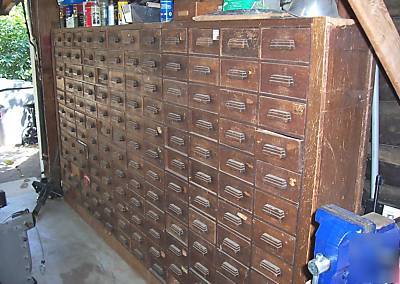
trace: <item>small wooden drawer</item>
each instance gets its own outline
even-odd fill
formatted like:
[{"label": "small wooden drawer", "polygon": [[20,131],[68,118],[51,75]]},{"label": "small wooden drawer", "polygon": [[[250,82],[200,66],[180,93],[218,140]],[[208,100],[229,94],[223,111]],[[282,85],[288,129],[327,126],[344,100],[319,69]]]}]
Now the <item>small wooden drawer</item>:
[{"label": "small wooden drawer", "polygon": [[189,154],[191,158],[195,159],[217,169],[218,169],[218,144],[209,140],[205,139],[195,136],[191,136],[190,143],[190,150]]},{"label": "small wooden drawer", "polygon": [[98,126],[97,121],[95,118],[92,118],[87,116],[86,119],[86,131],[89,136],[97,137],[97,127]]},{"label": "small wooden drawer", "polygon": [[[92,101],[95,101],[96,97],[96,93],[95,86],[93,85],[84,83],[83,86],[83,93],[85,98]],[[86,67],[85,67],[83,68],[88,68]],[[89,70],[88,72],[90,72]],[[85,70],[84,71],[85,73]]]},{"label": "small wooden drawer", "polygon": [[96,82],[95,73],[95,68],[93,67],[88,66],[84,66],[83,69],[83,80],[86,82],[95,84],[94,83]]},{"label": "small wooden drawer", "polygon": [[164,126],[160,123],[149,120],[144,120],[144,134],[143,136],[144,140],[148,142],[156,145],[163,146],[164,144]]},{"label": "small wooden drawer", "polygon": [[253,126],[249,126],[238,122],[234,122],[230,120],[221,118],[219,122],[219,128],[220,126],[219,135],[220,135],[219,139],[220,143],[228,145],[239,149],[248,153],[253,154],[255,147],[255,132],[256,128]]},{"label": "small wooden drawer", "polygon": [[60,104],[59,103],[58,110],[60,121],[60,127],[61,125],[61,120],[63,119],[67,119],[67,113],[65,109],[67,108],[64,105]]},{"label": "small wooden drawer", "polygon": [[251,238],[252,226],[252,214],[247,212],[232,205],[220,199],[218,201],[218,223],[224,224],[226,226],[236,231],[241,234],[247,238]]},{"label": "small wooden drawer", "polygon": [[72,53],[71,54],[71,49],[69,48],[65,48],[58,51],[57,56],[59,56],[60,51],[62,55],[62,58],[63,62],[67,63],[71,63]]},{"label": "small wooden drawer", "polygon": [[186,81],[188,77],[188,57],[184,55],[177,55],[163,54],[162,59],[162,67],[163,77],[171,78]]},{"label": "small wooden drawer", "polygon": [[[83,113],[85,113],[86,109],[86,100],[81,97],[77,96],[75,98],[75,109]],[[90,114],[88,113],[87,113],[88,115]]]},{"label": "small wooden drawer", "polygon": [[164,155],[164,151],[163,147],[162,147],[145,142],[143,142],[143,148],[144,152],[143,154],[144,160],[149,162],[157,166],[157,167],[164,168],[164,159],[165,159]]},{"label": "small wooden drawer", "polygon": [[56,31],[55,33],[54,31],[54,37],[53,42],[54,46],[62,46],[64,45],[65,35],[64,33],[60,31]]},{"label": "small wooden drawer", "polygon": [[81,113],[77,111],[75,111],[75,116],[72,112],[72,116],[75,117],[77,127],[80,127],[84,129],[86,128],[86,118],[85,114]]},{"label": "small wooden drawer", "polygon": [[[76,119],[75,118],[75,111],[73,109],[66,107],[64,107],[65,117],[67,120],[73,123],[75,123]],[[78,111],[77,113],[79,113]]]},{"label": "small wooden drawer", "polygon": [[[142,139],[139,137],[135,137],[133,138],[128,136],[126,145],[128,153],[131,153],[137,157],[141,157],[143,155],[144,151]],[[129,165],[129,160],[127,165],[132,167],[134,165]]]},{"label": "small wooden drawer", "polygon": [[78,49],[74,48],[76,49],[71,49],[71,57],[70,62],[73,64],[82,64],[82,58],[81,49]]},{"label": "small wooden drawer", "polygon": [[128,71],[135,73],[139,73],[140,71],[140,55],[139,53],[135,51],[136,52],[129,51],[125,51],[124,58],[125,69]]},{"label": "small wooden drawer", "polygon": [[102,121],[99,126],[99,134],[103,135],[104,137],[108,137],[111,141],[112,137],[112,127],[110,123]]},{"label": "small wooden drawer", "polygon": [[167,189],[166,196],[166,205],[165,209],[168,214],[176,218],[181,221],[185,224],[187,225],[188,224],[189,208],[188,204],[186,200],[185,201],[179,198],[180,196],[174,192],[170,195],[171,191]]},{"label": "small wooden drawer", "polygon": [[217,253],[216,266],[216,270],[223,275],[235,283],[243,283],[241,284],[249,283],[250,278],[249,273],[250,268],[244,265],[240,262],[232,258],[223,252],[219,251]]},{"label": "small wooden drawer", "polygon": [[108,53],[107,60],[107,64],[109,68],[122,69],[124,68],[124,52],[122,51],[109,51]]},{"label": "small wooden drawer", "polygon": [[203,263],[213,263],[215,259],[216,249],[215,244],[212,244],[207,241],[203,239],[196,233],[192,230],[190,230],[189,235],[189,242],[188,246],[190,254],[190,257],[192,262],[190,263],[194,264],[193,260],[202,262]]},{"label": "small wooden drawer", "polygon": [[227,200],[233,204],[242,208],[250,212],[254,211],[253,210],[253,201],[254,191],[253,187],[247,184],[225,174],[220,173],[219,180],[219,197]]},{"label": "small wooden drawer", "polygon": [[64,57],[64,49],[60,47],[55,47],[54,50],[54,57],[58,63],[61,62],[65,62]]},{"label": "small wooden drawer", "polygon": [[187,107],[183,107],[172,104],[166,103],[164,103],[164,116],[165,114],[164,122],[165,122],[167,126],[173,127],[187,131],[188,130],[189,110]]},{"label": "small wooden drawer", "polygon": [[83,32],[79,31],[75,32],[74,31],[73,40],[73,46],[80,47],[82,46],[83,40]]},{"label": "small wooden drawer", "polygon": [[98,107],[98,114],[97,118],[100,120],[107,122],[110,122],[110,110],[109,106],[101,104],[98,104],[97,109]]},{"label": "small wooden drawer", "polygon": [[139,214],[132,212],[131,216],[130,216],[129,220],[132,224],[133,225],[132,227],[140,230],[141,231],[145,231],[146,229],[146,222],[144,216],[144,215]]},{"label": "small wooden drawer", "polygon": [[155,76],[161,76],[161,70],[162,72],[161,63],[161,55],[159,54],[142,54],[140,60],[140,69],[143,74],[145,74]]},{"label": "small wooden drawer", "polygon": [[131,138],[142,140],[143,135],[144,131],[144,126],[142,117],[138,116],[128,116],[130,117],[126,117],[126,129],[127,135],[130,139]]},{"label": "small wooden drawer", "polygon": [[167,193],[167,195],[166,193],[167,198],[174,196],[178,197],[186,203],[188,200],[188,195],[189,187],[187,182],[177,177],[170,173],[166,172],[165,175],[165,189]]},{"label": "small wooden drawer", "polygon": [[137,153],[130,150],[130,146],[129,149],[127,146],[127,164],[128,170],[133,172],[134,173],[139,175],[144,176],[144,163],[142,158],[140,154]]},{"label": "small wooden drawer", "polygon": [[103,69],[97,68],[97,72],[96,76],[97,84],[101,85],[102,86],[106,86],[106,88],[109,84],[109,78],[108,71],[107,69]]},{"label": "small wooden drawer", "polygon": [[[156,166],[145,161],[143,166],[144,170],[144,176],[147,182],[160,189],[164,189],[164,182],[165,178],[164,174],[164,170]],[[151,193],[151,194],[146,195],[148,200],[149,200],[155,204],[164,204],[164,194],[160,193],[158,197]],[[153,191],[155,191],[152,189],[148,189]]]},{"label": "small wooden drawer", "polygon": [[199,260],[196,258],[190,260],[189,281],[189,283],[203,284],[206,283],[214,283],[215,276],[216,272],[215,267],[213,263],[207,262],[202,258]]},{"label": "small wooden drawer", "polygon": [[129,195],[129,192],[133,192],[143,197],[145,196],[145,189],[144,182],[144,178],[137,174],[130,172],[128,172],[128,188],[127,195]]},{"label": "small wooden drawer", "polygon": [[308,93],[309,77],[309,71],[308,67],[299,66],[291,65],[277,64],[267,63],[261,63],[261,81],[260,92],[270,95],[290,97],[301,99],[306,99],[306,94]]},{"label": "small wooden drawer", "polygon": [[125,75],[124,71],[114,70],[110,70],[109,73],[109,87],[112,89],[120,91],[124,91],[125,89]]},{"label": "small wooden drawer", "polygon": [[257,189],[256,188],[254,210],[254,214],[258,217],[292,234],[296,234],[296,228],[298,211],[298,207],[287,201],[276,196],[272,194],[265,193]]},{"label": "small wooden drawer", "polygon": [[219,41],[220,37],[220,29],[205,29],[193,28],[189,30],[189,53],[194,54],[198,54],[196,53],[202,54],[219,55],[220,51],[220,45]]},{"label": "small wooden drawer", "polygon": [[190,206],[195,208],[199,210],[201,213],[206,214],[215,220],[216,218],[218,207],[218,200],[217,195],[213,192],[203,189],[194,185],[189,185],[189,202]]},{"label": "small wooden drawer", "polygon": [[188,84],[183,82],[165,79],[163,81],[163,96],[164,100],[170,102],[175,103],[179,105],[188,106]]},{"label": "small wooden drawer", "polygon": [[70,65],[69,70],[72,70],[71,77],[72,78],[76,80],[80,80],[80,82],[83,78],[83,73],[82,66],[72,65]]},{"label": "small wooden drawer", "polygon": [[163,29],[162,32],[162,50],[165,52],[187,53],[187,29],[185,28],[173,28],[175,29],[169,28],[171,29]]},{"label": "small wooden drawer", "polygon": [[218,171],[201,163],[191,160],[189,162],[189,181],[196,184],[204,187],[216,193],[217,193],[218,185]]},{"label": "small wooden drawer", "polygon": [[137,95],[133,95],[131,94],[129,98],[127,96],[126,100],[125,105],[126,116],[133,116],[137,115],[141,116],[143,112],[142,113],[143,107],[143,99],[141,96]]},{"label": "small wooden drawer", "polygon": [[254,157],[249,155],[227,147],[220,145],[219,150],[219,166],[220,170],[247,182],[254,185],[255,175],[256,170],[255,167],[255,162]]},{"label": "small wooden drawer", "polygon": [[160,50],[161,44],[161,29],[149,28],[145,28],[140,30],[140,49],[142,50],[159,52]]},{"label": "small wooden drawer", "polygon": [[147,240],[146,235],[144,232],[137,228],[130,222],[132,224],[131,227],[131,248],[146,248],[147,244]]},{"label": "small wooden drawer", "polygon": [[166,222],[165,227],[166,225],[166,231],[169,236],[171,236],[183,244],[186,245],[188,244],[188,240],[189,232],[187,224],[185,225],[173,218],[168,215],[166,215]]},{"label": "small wooden drawer", "polygon": [[144,97],[143,102],[143,112],[144,116],[160,122],[163,122],[164,115],[164,111],[163,102],[158,100],[153,99],[146,97]]},{"label": "small wooden drawer", "polygon": [[311,39],[311,33],[310,28],[290,28],[287,27],[283,28],[268,28],[262,29],[262,35],[261,58],[266,59],[284,61],[289,61],[309,63],[310,61]]},{"label": "small wooden drawer", "polygon": [[259,116],[259,124],[267,128],[281,132],[287,133],[296,136],[303,137],[305,130],[306,108],[306,104],[279,99],[267,97],[260,97]]},{"label": "small wooden drawer", "polygon": [[125,94],[121,92],[111,91],[110,94],[110,104],[112,109],[115,109],[120,111],[124,111],[125,109]]},{"label": "small wooden drawer", "polygon": [[58,100],[59,105],[61,104],[65,104],[65,92],[60,90],[56,90],[57,102]]},{"label": "small wooden drawer", "polygon": [[105,49],[106,47],[107,42],[106,35],[106,31],[104,30],[96,30],[93,34],[93,44],[92,42],[93,47],[95,47],[101,49]]},{"label": "small wooden drawer", "polygon": [[294,260],[295,251],[296,243],[296,238],[270,225],[255,218],[253,222],[253,240],[255,245],[260,248],[283,259],[289,263],[293,264]]},{"label": "small wooden drawer", "polygon": [[259,76],[260,72],[259,67],[259,63],[250,61],[232,60],[227,59],[223,59],[221,62],[221,86],[253,91],[257,92],[259,89]]},{"label": "small wooden drawer", "polygon": [[77,128],[77,138],[82,141],[82,142],[87,143],[87,137],[86,130],[84,128],[78,127]]},{"label": "small wooden drawer", "polygon": [[166,247],[167,259],[168,263],[175,263],[175,264],[185,268],[186,270],[186,275],[188,270],[189,262],[189,252],[187,244],[185,245],[178,241],[174,238],[169,235],[167,235],[166,240]]},{"label": "small wooden drawer", "polygon": [[111,109],[110,112],[110,116],[111,124],[114,126],[124,128],[125,126],[125,115],[123,111],[120,111],[116,109]]},{"label": "small wooden drawer", "polygon": [[146,201],[145,206],[145,220],[151,224],[152,224],[158,228],[164,230],[165,228],[165,213],[148,201]]},{"label": "small wooden drawer", "polygon": [[144,221],[146,222],[144,226],[145,228],[144,230],[147,236],[149,241],[148,245],[156,244],[160,246],[163,246],[165,242],[166,238],[166,233],[164,228],[159,228],[161,227],[156,226],[151,223]]},{"label": "small wooden drawer", "polygon": [[56,62],[55,71],[56,71],[56,75],[60,76],[64,76],[65,74],[65,64],[61,62]]},{"label": "small wooden drawer", "polygon": [[163,96],[162,80],[161,78],[145,75],[143,75],[140,89],[141,91],[141,95],[151,97],[155,99],[162,100]]},{"label": "small wooden drawer", "polygon": [[169,171],[186,180],[188,179],[188,170],[189,172],[188,158],[174,151],[166,149],[168,150],[165,151],[166,155],[166,162],[165,169]]},{"label": "small wooden drawer", "polygon": [[88,65],[91,66],[95,65],[95,51],[91,49],[85,49],[84,48],[82,57],[83,55],[82,61],[84,65]]},{"label": "small wooden drawer", "polygon": [[238,92],[229,90],[220,90],[220,115],[224,117],[239,121],[244,122],[255,124],[257,123],[257,112],[258,100],[257,95],[242,92]]},{"label": "small wooden drawer", "polygon": [[65,86],[64,79],[64,77],[60,76],[56,76],[56,85],[57,89],[64,90]]},{"label": "small wooden drawer", "polygon": [[113,143],[122,149],[126,150],[126,144],[127,140],[125,128],[117,127],[113,126],[112,129],[112,139]]},{"label": "small wooden drawer", "polygon": [[129,50],[139,50],[140,46],[139,41],[140,41],[139,30],[122,30],[120,31],[121,39],[122,47],[123,47]]},{"label": "small wooden drawer", "polygon": [[209,242],[213,244],[217,243],[216,242],[216,222],[205,216],[199,213],[195,210],[191,208],[189,210],[189,226],[190,230],[194,232]]},{"label": "small wooden drawer", "polygon": [[107,64],[108,56],[106,51],[102,51],[98,50],[99,51],[95,51],[95,55],[94,59],[96,67],[107,67]]},{"label": "small wooden drawer", "polygon": [[221,47],[222,45],[221,54],[223,56],[249,57],[259,58],[260,34],[259,29],[255,29],[248,28],[244,29],[230,28],[221,29]]},{"label": "small wooden drawer", "polygon": [[211,139],[218,140],[219,136],[219,122],[218,115],[198,110],[193,110],[189,111],[191,113],[190,128],[189,128],[191,132],[194,132],[200,135]]},{"label": "small wooden drawer", "polygon": [[276,283],[282,284],[287,283],[292,283],[292,267],[277,257],[267,253],[253,245],[252,262],[252,268],[256,270]]},{"label": "small wooden drawer", "polygon": [[127,98],[131,98],[132,96],[139,95],[142,83],[142,76],[137,74],[133,74],[129,72],[127,72],[125,76],[125,84],[126,94]]},{"label": "small wooden drawer", "polygon": [[220,112],[219,111],[220,94],[218,87],[202,85],[190,84],[188,89],[189,105],[192,108],[200,109],[216,113]]},{"label": "small wooden drawer", "polygon": [[100,103],[105,105],[109,105],[110,103],[110,98],[108,89],[105,87],[95,86],[96,95],[95,96],[96,101]]},{"label": "small wooden drawer", "polygon": [[189,81],[196,82],[208,84],[219,85],[219,79],[220,63],[219,58],[213,58],[197,57],[191,56],[189,59]]},{"label": "small wooden drawer", "polygon": [[166,139],[165,143],[166,147],[171,148],[182,153],[186,155],[188,154],[189,142],[189,135],[181,130],[176,129],[171,127],[167,127],[166,130],[166,135],[165,139]]}]

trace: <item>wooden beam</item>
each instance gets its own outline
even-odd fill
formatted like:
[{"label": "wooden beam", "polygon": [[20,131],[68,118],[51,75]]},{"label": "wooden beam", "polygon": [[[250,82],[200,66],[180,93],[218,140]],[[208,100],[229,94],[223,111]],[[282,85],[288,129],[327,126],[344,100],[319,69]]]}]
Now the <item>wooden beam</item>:
[{"label": "wooden beam", "polygon": [[372,45],[392,84],[400,99],[400,37],[398,32],[383,0],[348,0],[354,12],[366,34]]}]

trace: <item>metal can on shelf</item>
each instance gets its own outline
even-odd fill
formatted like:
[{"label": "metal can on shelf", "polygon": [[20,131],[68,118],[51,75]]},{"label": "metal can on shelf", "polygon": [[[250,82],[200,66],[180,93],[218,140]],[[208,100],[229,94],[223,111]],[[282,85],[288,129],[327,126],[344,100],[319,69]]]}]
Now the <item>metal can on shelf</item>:
[{"label": "metal can on shelf", "polygon": [[173,17],[173,7],[174,3],[173,0],[160,0],[160,7],[161,5],[160,12],[160,21],[163,22],[168,22],[172,21]]},{"label": "metal can on shelf", "polygon": [[85,27],[91,27],[92,25],[91,8],[93,4],[93,1],[87,0],[89,1],[85,2],[84,7]]},{"label": "metal can on shelf", "polygon": [[93,2],[92,6],[91,7],[91,14],[92,26],[101,26],[101,16],[100,6],[96,3],[98,2]]}]

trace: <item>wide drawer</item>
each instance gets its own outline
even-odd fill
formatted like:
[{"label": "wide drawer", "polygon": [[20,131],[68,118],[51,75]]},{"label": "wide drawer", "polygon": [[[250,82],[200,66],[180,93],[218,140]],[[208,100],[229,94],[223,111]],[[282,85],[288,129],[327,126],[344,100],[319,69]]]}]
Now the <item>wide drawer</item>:
[{"label": "wide drawer", "polygon": [[207,138],[211,139],[218,140],[219,134],[219,124],[218,126],[219,120],[218,115],[211,113],[193,109],[190,111],[191,115],[190,126],[189,130]]},{"label": "wide drawer", "polygon": [[219,136],[220,143],[237,148],[253,155],[254,153],[255,136],[255,132],[256,128],[253,126],[246,125],[241,123],[232,121],[227,119],[223,119],[221,118],[219,122],[220,131],[219,132],[220,138]]},{"label": "wide drawer", "polygon": [[162,50],[165,52],[169,52],[186,53],[187,51],[187,29],[185,28],[172,28],[168,29],[163,29],[162,32]]},{"label": "wide drawer", "polygon": [[171,148],[180,152],[186,155],[188,154],[189,144],[189,135],[183,131],[171,127],[167,127],[166,134],[166,139],[165,143],[167,147]]},{"label": "wide drawer", "polygon": [[198,185],[206,188],[216,193],[217,193],[218,183],[218,173],[215,169],[198,162],[191,160],[189,162],[189,181]]},{"label": "wide drawer", "polygon": [[246,183],[243,182],[237,179],[222,173],[220,173],[219,178],[219,197],[227,200],[233,204],[242,208],[250,212],[254,211],[253,210],[253,204],[254,188]]},{"label": "wide drawer", "polygon": [[191,208],[189,210],[189,226],[190,230],[195,232],[200,236],[209,242],[213,244],[217,243],[216,242],[216,222],[205,216],[199,213],[195,210]]},{"label": "wide drawer", "polygon": [[220,97],[219,88],[215,86],[199,85],[194,84],[190,84],[188,89],[189,105],[192,108],[200,109],[208,111],[215,113],[219,112]]},{"label": "wide drawer", "polygon": [[230,87],[243,90],[258,91],[259,89],[259,76],[260,72],[259,63],[250,61],[235,60],[221,59],[221,86],[226,87]]},{"label": "wide drawer", "polygon": [[187,83],[172,80],[164,79],[163,82],[163,96],[164,100],[170,102],[175,103],[179,105],[187,106],[188,104],[188,87]]},{"label": "wide drawer", "polygon": [[217,259],[216,266],[217,272],[221,273],[222,274],[236,283],[242,284],[249,283],[249,268],[222,252],[218,251],[217,254]]},{"label": "wide drawer", "polygon": [[244,29],[232,28],[225,28],[221,30],[221,44],[222,46],[221,51],[221,55],[224,56],[247,57],[251,57],[258,58],[260,42],[260,30],[255,28],[254,29],[248,28]]},{"label": "wide drawer", "polygon": [[220,46],[219,37],[220,33],[219,29],[203,29],[193,28],[189,30],[189,53],[209,54],[214,55],[219,55],[220,51]]},{"label": "wide drawer", "polygon": [[243,264],[248,267],[250,266],[251,254],[251,244],[250,240],[248,240],[240,236],[233,231],[224,226],[219,224],[217,228],[217,246],[221,252],[222,251],[235,259],[239,261]]},{"label": "wide drawer", "polygon": [[220,145],[219,148],[219,166],[220,170],[247,182],[254,185],[255,175],[256,170],[255,167],[255,162],[254,157],[236,150]]},{"label": "wide drawer", "polygon": [[189,154],[191,158],[195,159],[217,169],[218,167],[218,144],[209,140],[192,135],[190,141],[190,150]]},{"label": "wide drawer", "polygon": [[220,101],[220,115],[224,117],[242,122],[250,123],[254,124],[257,123],[257,113],[258,99],[257,95],[242,92],[238,92],[229,90],[221,90],[220,93],[221,96]]},{"label": "wide drawer", "polygon": [[189,185],[189,204],[200,211],[205,214],[207,214],[214,219],[216,219],[216,216],[218,208],[218,199],[216,194],[207,190],[201,188],[193,185]]},{"label": "wide drawer", "polygon": [[184,55],[177,55],[163,54],[162,59],[162,68],[163,76],[168,78],[179,79],[179,80],[186,81],[188,77],[188,57]]},{"label": "wide drawer", "polygon": [[219,58],[213,58],[197,57],[191,56],[189,59],[189,80],[194,82],[217,85],[219,84],[219,80],[220,64]]}]

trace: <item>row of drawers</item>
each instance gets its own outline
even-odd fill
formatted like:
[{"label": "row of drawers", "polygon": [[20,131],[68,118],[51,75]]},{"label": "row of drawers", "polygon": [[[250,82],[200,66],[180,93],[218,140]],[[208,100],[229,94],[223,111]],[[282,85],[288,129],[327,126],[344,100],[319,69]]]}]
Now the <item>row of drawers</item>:
[{"label": "row of drawers", "polygon": [[308,63],[310,59],[311,34],[309,28],[278,28],[250,28],[242,29],[238,28],[192,29],[182,28],[160,29],[124,30],[82,30],[71,32],[57,31],[55,35],[54,46],[95,48],[106,49],[104,48],[117,49],[138,50],[154,52],[166,52],[200,54],[254,58],[270,60],[290,61]]}]

